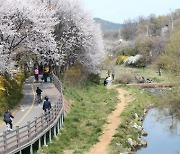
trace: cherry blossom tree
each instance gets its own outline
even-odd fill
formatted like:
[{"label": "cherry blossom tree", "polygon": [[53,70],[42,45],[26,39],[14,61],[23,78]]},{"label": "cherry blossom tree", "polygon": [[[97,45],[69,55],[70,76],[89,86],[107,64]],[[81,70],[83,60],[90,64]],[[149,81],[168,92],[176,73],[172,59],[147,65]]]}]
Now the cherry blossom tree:
[{"label": "cherry blossom tree", "polygon": [[53,35],[54,27],[56,23],[56,19],[54,15],[54,10],[48,7],[48,3],[44,2],[39,2],[35,0],[0,0],[0,56],[1,54],[0,60],[1,72],[7,71],[9,72],[13,68],[14,64],[12,59],[15,54],[16,56],[16,50],[22,46],[26,48],[28,52],[31,51],[38,55],[46,54],[47,51],[54,53],[56,50],[56,43]]},{"label": "cherry blossom tree", "polygon": [[59,22],[55,29],[56,39],[59,45],[59,52],[65,56],[67,57],[72,56],[74,57],[87,68],[88,68],[88,71],[93,72],[97,70],[100,64],[101,64],[104,57],[104,51],[101,32],[100,27],[93,19],[83,8],[80,2],[76,0],[59,0],[56,4],[57,13],[57,17]]},{"label": "cherry blossom tree", "polygon": [[41,0],[0,0],[0,67],[1,65],[0,71],[2,72],[6,71],[9,72],[14,66],[14,60],[16,55],[22,55],[23,51],[27,58],[29,57],[28,61],[32,60],[28,53],[31,55],[33,53],[39,60],[44,61],[42,60],[48,61],[50,60],[58,62],[58,65],[62,65],[64,62],[68,63],[69,57],[72,56],[85,66],[90,71],[96,71],[101,63],[103,59],[104,53],[101,32],[99,25],[95,23],[92,17],[84,10],[79,2],[75,0],[61,0],[57,1]]}]

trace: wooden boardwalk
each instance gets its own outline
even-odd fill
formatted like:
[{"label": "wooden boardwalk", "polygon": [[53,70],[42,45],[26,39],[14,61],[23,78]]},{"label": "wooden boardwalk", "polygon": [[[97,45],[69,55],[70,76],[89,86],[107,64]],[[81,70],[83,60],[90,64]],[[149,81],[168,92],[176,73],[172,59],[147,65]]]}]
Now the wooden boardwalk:
[{"label": "wooden boardwalk", "polygon": [[[22,112],[22,110],[18,110],[17,114],[20,119],[16,119],[16,127],[10,132],[3,131],[0,136],[0,154],[18,153],[16,152],[23,153],[23,149],[28,148],[29,148],[29,153],[32,154],[33,152],[33,145],[38,142],[38,146],[40,149],[42,144],[46,145],[47,141],[51,142],[52,136],[56,136],[63,124],[64,114],[64,104],[62,92],[62,87],[61,83],[56,76],[53,75],[52,78],[53,79],[53,83],[43,83],[44,91],[46,94],[50,99],[52,103],[52,108],[49,113],[44,113],[42,109],[42,106],[36,110],[37,106],[35,103],[34,93],[35,87],[39,86],[40,85],[33,86],[32,90],[29,89],[31,88],[24,88],[27,90],[24,96],[33,102],[29,103],[31,102],[26,103],[26,107],[27,106],[29,105],[30,109],[25,112]],[[1,131],[4,126],[1,126]],[[31,82],[30,85],[35,83]],[[23,120],[20,118],[24,117]]]}]

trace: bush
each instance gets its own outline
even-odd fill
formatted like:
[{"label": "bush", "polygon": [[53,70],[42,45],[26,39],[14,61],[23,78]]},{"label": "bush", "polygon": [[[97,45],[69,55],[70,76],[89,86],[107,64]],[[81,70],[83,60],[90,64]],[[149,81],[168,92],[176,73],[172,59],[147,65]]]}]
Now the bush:
[{"label": "bush", "polygon": [[124,64],[127,66],[137,66],[142,58],[144,56],[140,55],[135,55],[137,56],[131,56],[126,59],[125,58]]},{"label": "bush", "polygon": [[131,74],[133,73],[128,72],[124,72],[122,73],[118,76],[116,77],[116,81],[119,83],[123,84],[127,84],[133,82],[134,80],[134,75]]},{"label": "bush", "polygon": [[128,46],[127,46],[123,48],[118,51],[117,50],[117,55],[122,55],[129,56],[133,56],[137,54],[137,50],[132,47]]},{"label": "bush", "polygon": [[0,107],[1,105],[0,112],[0,116],[2,116],[2,115],[6,109],[12,109],[16,107],[19,103],[23,96],[22,93],[22,87],[24,79],[25,79],[23,74],[16,74],[12,80],[10,77],[6,76],[0,78]]},{"label": "bush", "polygon": [[124,60],[128,57],[126,56],[118,56],[116,62],[117,65],[125,63],[124,62]]},{"label": "bush", "polygon": [[86,75],[88,75],[81,64],[79,63],[75,63],[72,67],[65,71],[63,75],[65,75],[61,78],[63,78],[63,83],[67,85],[79,85],[85,81],[86,81],[88,76]]},{"label": "bush", "polygon": [[100,81],[101,79],[99,74],[91,74],[93,73],[89,74],[88,79],[90,81],[97,84],[100,84]]}]

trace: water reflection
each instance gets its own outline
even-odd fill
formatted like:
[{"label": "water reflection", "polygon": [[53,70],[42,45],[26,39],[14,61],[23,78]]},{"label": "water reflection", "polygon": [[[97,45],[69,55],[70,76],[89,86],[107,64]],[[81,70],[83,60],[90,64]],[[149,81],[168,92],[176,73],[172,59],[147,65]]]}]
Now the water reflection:
[{"label": "water reflection", "polygon": [[170,117],[172,116],[168,116],[164,113],[167,113],[167,110],[159,111],[161,110],[155,109],[150,109],[143,123],[143,128],[148,132],[148,136],[144,137],[141,138],[145,140],[146,140],[148,145],[146,148],[142,148],[136,153],[141,154],[179,154],[180,152],[180,121],[179,121],[175,118]]}]

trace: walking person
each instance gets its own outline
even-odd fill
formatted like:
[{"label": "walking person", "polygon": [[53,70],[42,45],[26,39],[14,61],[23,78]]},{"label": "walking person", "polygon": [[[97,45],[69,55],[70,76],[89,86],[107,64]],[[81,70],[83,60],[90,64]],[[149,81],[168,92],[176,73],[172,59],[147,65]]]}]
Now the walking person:
[{"label": "walking person", "polygon": [[42,75],[43,73],[43,63],[41,62],[38,68],[39,68],[39,74]]},{"label": "walking person", "polygon": [[107,76],[104,80],[104,86],[108,85],[107,84],[107,78],[108,78]]},{"label": "walking person", "polygon": [[46,69],[43,74],[44,83],[45,82],[47,82],[47,79],[49,75]]},{"label": "walking person", "polygon": [[43,105],[43,109],[45,113],[46,120],[49,120],[50,122],[50,115],[51,103],[46,95],[45,98]]},{"label": "walking person", "polygon": [[112,80],[111,76],[108,76],[106,79],[107,84],[105,85],[111,85]]},{"label": "walking person", "polygon": [[[12,118],[14,118],[14,115],[13,117],[9,111],[8,109],[4,114],[4,120],[6,124],[7,130],[7,131],[12,130],[13,125],[12,122]],[[10,129],[9,127],[10,124]]]},{"label": "walking person", "polygon": [[39,78],[39,70],[37,68],[34,70],[34,74],[36,82],[38,82]]},{"label": "walking person", "polygon": [[42,91],[38,86],[36,90],[37,98],[37,102],[40,103],[42,102],[41,95]]},{"label": "walking person", "polygon": [[112,74],[112,80],[116,79],[115,78],[115,74],[113,69]]}]

